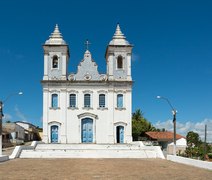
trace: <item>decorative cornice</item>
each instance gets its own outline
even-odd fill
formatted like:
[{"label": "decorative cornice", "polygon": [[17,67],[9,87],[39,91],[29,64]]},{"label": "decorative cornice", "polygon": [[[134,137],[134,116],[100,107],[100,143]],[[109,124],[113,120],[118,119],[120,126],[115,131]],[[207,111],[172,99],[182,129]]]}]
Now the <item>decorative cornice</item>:
[{"label": "decorative cornice", "polygon": [[66,92],[68,90],[65,88],[61,88],[61,92]]},{"label": "decorative cornice", "polygon": [[98,115],[96,115],[92,113],[87,112],[85,113],[84,113],[77,115],[79,119],[81,119],[85,117],[91,117],[97,119],[98,119]]},{"label": "decorative cornice", "polygon": [[109,92],[105,90],[100,90],[96,92],[98,93],[101,94],[99,93],[107,94]]},{"label": "decorative cornice", "polygon": [[60,125],[61,125],[61,123],[57,121],[52,121],[47,123],[50,125],[55,125],[53,124]]},{"label": "decorative cornice", "polygon": [[122,90],[118,89],[120,90],[114,90],[115,93],[124,93],[125,95],[126,91],[127,90]]},{"label": "decorative cornice", "polygon": [[73,110],[78,110],[80,108],[76,107],[68,107],[68,109]]},{"label": "decorative cornice", "polygon": [[120,122],[115,122],[114,125],[117,126],[122,125],[127,126],[127,123],[125,122],[118,121]]},{"label": "decorative cornice", "polygon": [[102,111],[107,110],[109,109],[106,107],[98,107],[97,109]]},{"label": "decorative cornice", "polygon": [[58,90],[49,90],[50,93],[60,93],[60,91]]},{"label": "decorative cornice", "polygon": [[81,92],[85,93],[83,94],[88,93],[92,94],[94,92],[90,90],[85,90]]},{"label": "decorative cornice", "polygon": [[121,111],[126,110],[126,108],[122,107],[123,108],[117,107],[114,109]]},{"label": "decorative cornice", "polygon": [[79,93],[79,91],[73,90],[67,90],[68,93],[72,93],[77,94]]}]

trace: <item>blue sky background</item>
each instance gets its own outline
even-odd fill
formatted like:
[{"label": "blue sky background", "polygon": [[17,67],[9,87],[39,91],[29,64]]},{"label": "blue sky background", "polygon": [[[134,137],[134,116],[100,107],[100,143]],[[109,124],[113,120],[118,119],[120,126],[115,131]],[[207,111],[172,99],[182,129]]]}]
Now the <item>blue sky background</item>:
[{"label": "blue sky background", "polygon": [[54,29],[56,23],[58,23],[63,36],[70,47],[70,55],[69,72],[76,72],[77,65],[83,57],[85,49],[84,42],[88,38],[92,44],[90,50],[100,72],[104,73],[106,69],[104,56],[106,48],[114,33],[117,22],[120,23],[121,29],[129,42],[133,44],[132,75],[135,82],[133,88],[133,111],[139,108],[143,111],[145,117],[157,127],[172,130],[172,118],[171,109],[165,101],[156,99],[156,95],[167,97],[178,111],[177,118],[177,132],[186,135],[187,131],[194,130],[203,136],[204,124],[208,124],[208,139],[212,142],[212,22],[212,1],[208,0],[172,0],[130,0],[109,0],[105,1],[93,0],[68,1],[40,0],[33,1],[25,0],[8,0],[0,2],[1,9],[0,14],[1,19],[0,36],[0,73],[0,99],[4,100],[9,94],[21,90],[25,93],[22,97],[15,96],[10,98],[4,105],[5,120],[17,121],[24,120],[42,126],[42,88],[40,82],[43,75],[43,51],[42,46]]}]

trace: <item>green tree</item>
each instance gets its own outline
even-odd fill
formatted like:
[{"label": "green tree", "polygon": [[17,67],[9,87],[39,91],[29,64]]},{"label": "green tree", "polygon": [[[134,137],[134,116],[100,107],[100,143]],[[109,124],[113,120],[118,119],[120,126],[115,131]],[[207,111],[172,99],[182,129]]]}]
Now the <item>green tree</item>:
[{"label": "green tree", "polygon": [[185,151],[186,155],[191,158],[196,157],[198,157],[199,153],[198,154],[199,150],[199,147],[197,146],[201,143],[200,142],[199,134],[192,131],[191,131],[189,132],[188,132],[186,137],[187,143],[187,147]]},{"label": "green tree", "polygon": [[[196,133],[192,131],[188,132],[186,137],[187,141],[187,147],[185,152],[187,157],[194,158],[199,158],[203,160],[204,158],[204,142],[201,141],[198,133]],[[211,152],[212,149],[211,148],[208,144],[207,142],[206,145],[206,154]]]},{"label": "green tree", "polygon": [[188,132],[186,137],[187,141],[187,146],[190,147],[198,146],[201,142],[200,139],[199,134],[192,131],[191,131],[189,132]]},{"label": "green tree", "polygon": [[132,132],[133,140],[138,140],[138,137],[142,136],[146,133],[144,132],[151,131],[156,131],[156,128],[153,126],[152,125],[146,118],[144,118],[142,111],[139,109],[137,109],[132,115]]}]

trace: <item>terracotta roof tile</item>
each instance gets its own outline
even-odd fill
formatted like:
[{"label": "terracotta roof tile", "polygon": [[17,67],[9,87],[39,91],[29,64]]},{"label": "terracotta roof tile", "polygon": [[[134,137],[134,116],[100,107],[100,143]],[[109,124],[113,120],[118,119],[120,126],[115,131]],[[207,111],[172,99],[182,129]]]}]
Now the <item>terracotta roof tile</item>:
[{"label": "terracotta roof tile", "polygon": [[[153,139],[157,139],[158,141],[158,139],[169,140],[173,140],[173,136],[174,136],[173,132],[167,132],[169,131],[165,132],[146,132],[145,134],[149,136],[149,137]],[[178,134],[176,134],[176,139],[178,139],[185,138],[185,137]]]}]

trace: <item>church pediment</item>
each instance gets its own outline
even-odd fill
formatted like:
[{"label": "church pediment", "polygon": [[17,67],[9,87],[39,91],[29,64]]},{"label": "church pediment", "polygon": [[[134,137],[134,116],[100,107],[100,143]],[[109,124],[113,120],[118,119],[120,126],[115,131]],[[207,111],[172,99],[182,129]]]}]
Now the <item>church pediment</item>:
[{"label": "church pediment", "polygon": [[78,66],[78,70],[75,76],[75,80],[84,80],[88,81],[93,80],[102,80],[102,75],[100,75],[97,69],[98,68],[97,64],[92,60],[92,58],[91,54],[87,49],[84,55],[84,58],[83,59]]}]

